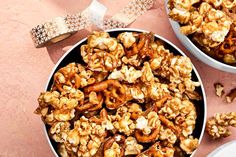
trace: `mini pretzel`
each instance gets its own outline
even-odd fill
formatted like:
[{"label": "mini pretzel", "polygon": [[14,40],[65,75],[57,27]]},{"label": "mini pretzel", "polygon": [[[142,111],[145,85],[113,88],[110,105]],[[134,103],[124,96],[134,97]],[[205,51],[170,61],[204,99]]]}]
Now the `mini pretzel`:
[{"label": "mini pretzel", "polygon": [[154,38],[153,33],[148,33],[144,34],[141,34],[137,35],[138,40],[139,39],[138,43],[134,43],[131,48],[131,50],[126,50],[126,56],[129,57],[133,56],[134,55],[139,53],[141,57],[142,58],[146,58],[144,57],[149,56],[151,58],[153,57],[154,51],[151,47],[151,42],[153,42]]},{"label": "mini pretzel", "polygon": [[115,135],[114,136],[109,138],[104,144],[104,152],[108,149],[110,149],[114,142],[118,143],[121,148],[120,153],[120,157],[123,157],[124,156],[125,148],[125,136],[117,134]]},{"label": "mini pretzel", "polygon": [[[73,68],[73,64],[70,64],[65,67],[60,69],[59,71],[54,74],[54,83],[53,90],[59,90],[60,92],[64,91],[63,86],[64,85],[66,85],[74,88],[77,89],[81,86],[80,85],[81,80],[79,74],[76,73],[75,69],[76,67],[74,66]],[[65,77],[65,82],[62,83],[60,79],[62,78],[60,77]]]},{"label": "mini pretzel", "polygon": [[103,94],[99,93],[97,95],[99,103],[97,104],[96,104],[89,102],[89,100],[87,99],[79,105],[76,107],[76,109],[82,112],[83,111],[95,111],[100,109],[101,107],[102,109],[103,99],[102,95]]},{"label": "mini pretzel", "polygon": [[107,108],[111,110],[115,109],[124,104],[126,99],[125,100],[126,96],[125,88],[118,82],[120,81],[114,80],[105,80],[107,81],[100,82],[93,85],[85,88],[84,91],[87,93],[94,91],[94,92],[103,91],[106,98],[105,99],[105,103]]},{"label": "mini pretzel", "polygon": [[222,44],[221,43],[220,49],[224,54],[228,54],[235,53],[236,51],[236,32],[232,29],[231,29],[228,35]]},{"label": "mini pretzel", "polygon": [[154,128],[150,131],[152,132],[148,135],[144,135],[142,131],[143,130],[135,130],[135,136],[138,142],[145,143],[153,142],[159,137],[160,129],[158,128]]},{"label": "mini pretzel", "polygon": [[141,50],[140,49],[140,54],[141,58],[145,58],[147,56],[151,58],[153,58],[154,54],[154,51],[151,46],[151,42],[155,41],[154,40],[154,38],[153,33],[150,33],[146,34],[142,34],[144,35],[143,39],[144,37],[144,44]]},{"label": "mini pretzel", "polygon": [[[135,136],[138,141],[143,143],[147,143],[155,141],[158,137],[160,132],[160,129],[158,128],[153,128],[151,132],[152,133],[148,135],[144,135],[142,131],[140,130],[136,130],[135,132]],[[164,97],[158,101],[154,103],[152,107],[148,108],[143,114],[144,116],[148,115],[149,112],[153,111],[157,112],[159,108],[161,108],[165,102],[169,99],[171,99],[171,97],[172,96],[168,95]]]}]

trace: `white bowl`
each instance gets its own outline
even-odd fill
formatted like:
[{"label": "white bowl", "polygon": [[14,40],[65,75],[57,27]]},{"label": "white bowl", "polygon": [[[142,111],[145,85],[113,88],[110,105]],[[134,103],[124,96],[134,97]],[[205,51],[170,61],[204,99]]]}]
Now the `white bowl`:
[{"label": "white bowl", "polygon": [[[197,120],[196,127],[193,133],[199,140],[199,144],[201,142],[204,132],[206,120],[207,107],[206,96],[204,88],[200,77],[196,69],[193,64],[193,66],[192,76],[195,81],[199,81],[201,85],[200,87],[197,87],[202,97],[202,100],[197,103],[199,104],[196,105],[198,112],[197,111],[198,116]],[[56,71],[70,62],[76,62],[78,63],[81,58],[75,57],[72,55],[78,55],[78,51],[80,47],[87,39],[88,38],[84,38],[67,51],[60,59],[54,67],[48,79],[47,83],[45,87],[45,91],[48,91],[51,87],[53,80],[53,76]],[[155,34],[155,38],[157,38],[163,41],[170,46],[167,47],[173,48],[172,49],[174,54],[183,55],[181,56],[186,56],[183,52],[172,43],[164,38],[160,36]],[[110,33],[110,35],[128,31],[135,32],[149,32],[142,30],[138,29],[126,28],[123,28],[119,29],[113,29],[105,31]],[[55,157],[59,157],[59,156],[55,149],[55,142],[52,141],[49,137],[47,130],[47,126],[45,124],[44,131],[48,142]],[[195,151],[191,154],[186,157],[191,157],[194,155]]]},{"label": "white bowl", "polygon": [[216,149],[206,157],[234,157],[236,153],[236,140],[229,142],[221,146]]},{"label": "white bowl", "polygon": [[[196,46],[195,45],[187,36],[180,32],[180,27],[179,23],[175,21],[170,18],[169,19],[169,20],[173,30],[175,33],[177,37],[181,42],[189,51],[192,54],[201,61],[210,66],[219,70],[226,71],[224,72],[236,73],[236,67],[234,66],[229,65],[221,62],[209,56],[202,51]],[[168,10],[167,4],[169,0],[165,0],[165,5],[167,13],[168,14],[169,12],[169,8]]]}]

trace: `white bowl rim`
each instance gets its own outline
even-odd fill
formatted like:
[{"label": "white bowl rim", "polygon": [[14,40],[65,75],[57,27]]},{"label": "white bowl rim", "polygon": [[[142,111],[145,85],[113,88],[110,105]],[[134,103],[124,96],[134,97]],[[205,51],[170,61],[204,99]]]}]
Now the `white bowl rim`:
[{"label": "white bowl rim", "polygon": [[216,155],[221,151],[226,148],[234,144],[235,146],[236,144],[236,140],[231,140],[233,141],[230,141],[226,143],[225,143],[222,145],[213,150],[210,154],[207,155],[207,157],[214,157]]},{"label": "white bowl rim", "polygon": [[[170,23],[174,32],[177,37],[181,42],[188,50],[188,51],[201,61],[206,64],[210,66],[219,70],[232,73],[236,73],[236,67],[234,66],[229,65],[221,62],[211,57],[199,49],[188,37],[180,32],[180,27],[179,23],[175,21],[170,18],[169,19]],[[167,4],[169,0],[165,0],[165,4],[166,10],[167,16],[169,12],[169,10]]]},{"label": "white bowl rim", "polygon": [[[207,113],[207,105],[206,96],[203,83],[197,70],[196,69],[192,63],[193,69],[193,70],[195,73],[197,78],[201,85],[201,89],[203,97],[204,107],[204,113],[203,124],[201,132],[199,139],[199,145],[202,140],[205,129]],[[50,74],[45,87],[45,91],[47,91],[48,86],[53,75],[58,66],[67,55],[80,44],[87,40],[87,37],[85,37],[70,48],[58,61],[54,66]],[[117,28],[113,29],[105,30],[105,32],[122,31],[129,31],[146,32],[150,32],[145,30],[133,28]],[[43,122],[44,128],[44,132],[46,136],[46,138],[50,146],[51,150],[55,156],[55,157],[59,157],[58,154],[52,145],[51,141],[48,135],[47,129],[45,124]],[[186,56],[184,52],[183,52],[176,46],[171,42],[163,37],[156,34],[154,34],[156,37],[164,41],[170,45],[179,52],[182,56]],[[194,156],[195,153],[197,149],[191,154],[191,157]]]}]

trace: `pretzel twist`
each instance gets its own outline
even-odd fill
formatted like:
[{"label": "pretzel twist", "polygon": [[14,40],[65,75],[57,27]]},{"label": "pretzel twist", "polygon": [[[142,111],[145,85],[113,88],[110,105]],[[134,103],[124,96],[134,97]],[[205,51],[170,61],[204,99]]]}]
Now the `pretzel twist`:
[{"label": "pretzel twist", "polygon": [[107,81],[100,82],[88,87],[87,87],[84,89],[85,93],[89,93],[93,91],[96,92],[103,91],[103,92],[105,96],[105,103],[107,108],[111,110],[116,109],[125,103],[126,99],[126,94],[124,86],[123,86],[118,82],[120,81],[114,80],[105,80]]},{"label": "pretzel twist", "polygon": [[220,51],[224,54],[229,54],[236,53],[236,31],[232,28],[231,28],[226,38],[222,44],[220,46]]},{"label": "pretzel twist", "polygon": [[[54,79],[54,83],[53,90],[60,90],[58,91],[62,92],[64,91],[63,86],[66,85],[74,88],[77,89],[80,87],[81,79],[78,73],[72,68],[71,69],[69,72],[67,68],[61,68],[56,74],[55,72]],[[65,79],[65,81],[64,82],[60,81],[61,77],[64,77]]]},{"label": "pretzel twist", "polygon": [[93,103],[88,101],[90,100],[87,99],[82,102],[81,103],[81,104],[76,107],[77,110],[82,112],[83,111],[90,111],[90,112],[98,110],[102,108],[103,101],[104,101],[101,93],[98,93],[97,96],[98,99],[98,103]]}]

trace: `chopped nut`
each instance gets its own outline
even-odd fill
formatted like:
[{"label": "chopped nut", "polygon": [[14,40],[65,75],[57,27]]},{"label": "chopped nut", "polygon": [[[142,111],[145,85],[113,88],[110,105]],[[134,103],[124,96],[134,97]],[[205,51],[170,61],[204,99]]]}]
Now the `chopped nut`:
[{"label": "chopped nut", "polygon": [[225,90],[224,92],[224,88],[223,84],[222,84],[218,82],[214,84],[215,90],[215,94],[219,97],[220,97],[224,94]]},{"label": "chopped nut", "polygon": [[232,89],[226,96],[226,102],[229,103],[233,102],[236,97],[236,88]]}]

